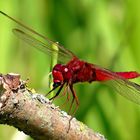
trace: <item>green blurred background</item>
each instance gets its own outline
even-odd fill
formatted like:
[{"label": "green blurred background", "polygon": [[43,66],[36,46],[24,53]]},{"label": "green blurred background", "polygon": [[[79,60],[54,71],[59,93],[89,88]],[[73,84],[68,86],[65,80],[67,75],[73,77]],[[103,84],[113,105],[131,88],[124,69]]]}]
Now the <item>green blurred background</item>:
[{"label": "green blurred background", "polygon": [[[133,0],[71,0],[26,0],[22,1],[18,0],[0,0],[0,10],[1,10],[21,21],[30,27],[47,36],[51,39],[59,42],[67,48],[74,52],[80,58],[93,63],[97,64],[115,71],[126,71],[133,70],[140,71],[140,0],[131,1]],[[80,106],[75,116],[79,120],[83,122],[95,131],[100,133],[110,140],[140,140],[140,106],[137,105],[120,96],[113,90],[99,83],[93,83],[91,84],[85,83],[83,84],[77,84],[75,87],[80,102]],[[45,93],[49,92],[48,81],[48,74],[50,70],[51,61],[50,57],[31,47],[24,47],[26,44],[15,37],[11,31],[12,27],[13,28],[18,26],[0,14],[0,73],[7,73],[12,72],[21,74],[23,79],[30,78],[29,86],[40,92]],[[13,140],[30,139],[17,131],[15,128],[4,125],[0,125],[0,140]],[[133,80],[140,83],[139,79]]]}]

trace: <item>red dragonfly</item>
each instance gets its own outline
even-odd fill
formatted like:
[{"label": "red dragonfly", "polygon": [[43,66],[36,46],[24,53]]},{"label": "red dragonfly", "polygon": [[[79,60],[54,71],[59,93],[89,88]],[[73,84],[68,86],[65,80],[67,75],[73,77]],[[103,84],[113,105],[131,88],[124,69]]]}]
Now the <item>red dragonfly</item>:
[{"label": "red dragonfly", "polygon": [[[140,73],[136,72],[137,71],[123,72],[114,72],[96,65],[87,62],[79,59],[77,56],[70,51],[54,42],[50,40],[46,37],[42,35],[18,21],[1,11],[0,12],[1,14],[7,17],[18,24],[19,25],[26,29],[29,33],[27,33],[19,29],[13,29],[14,34],[24,41],[45,53],[47,53],[51,55],[55,53],[59,55],[58,59],[61,63],[54,66],[52,70],[53,82],[53,88],[49,93],[56,89],[57,88],[59,88],[54,97],[51,98],[51,100],[58,96],[62,89],[64,88],[64,92],[68,94],[70,94],[68,92],[69,90],[72,94],[72,98],[73,96],[70,107],[70,110],[75,100],[76,106],[75,111],[76,111],[79,104],[78,97],[76,96],[76,92],[74,91],[73,86],[75,83],[84,82],[88,82],[90,83],[94,81],[97,81],[105,83],[110,86],[123,96],[135,103],[140,104],[140,85],[137,84],[128,80],[129,79],[131,79],[136,78],[140,76]],[[39,40],[35,38],[40,36],[45,42]],[[54,45],[58,47],[58,49],[55,49],[51,47]],[[35,37],[34,37],[35,34],[37,36]]]}]

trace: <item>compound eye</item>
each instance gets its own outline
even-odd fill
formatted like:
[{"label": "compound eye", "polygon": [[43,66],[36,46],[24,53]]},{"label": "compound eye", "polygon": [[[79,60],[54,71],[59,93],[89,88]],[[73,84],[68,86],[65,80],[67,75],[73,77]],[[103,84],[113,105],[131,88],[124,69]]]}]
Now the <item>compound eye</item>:
[{"label": "compound eye", "polygon": [[54,82],[53,84],[53,88],[55,88],[61,85],[61,82]]}]

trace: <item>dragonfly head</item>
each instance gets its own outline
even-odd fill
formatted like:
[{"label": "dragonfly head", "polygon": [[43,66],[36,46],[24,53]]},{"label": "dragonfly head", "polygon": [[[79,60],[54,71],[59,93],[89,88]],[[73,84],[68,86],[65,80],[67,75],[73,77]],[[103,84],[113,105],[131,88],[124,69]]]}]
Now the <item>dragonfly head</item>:
[{"label": "dragonfly head", "polygon": [[63,84],[64,84],[64,83],[69,81],[71,77],[71,73],[69,69],[68,69],[66,65],[58,64],[57,63],[54,67],[52,72],[54,85],[53,84],[54,87],[59,86]]}]

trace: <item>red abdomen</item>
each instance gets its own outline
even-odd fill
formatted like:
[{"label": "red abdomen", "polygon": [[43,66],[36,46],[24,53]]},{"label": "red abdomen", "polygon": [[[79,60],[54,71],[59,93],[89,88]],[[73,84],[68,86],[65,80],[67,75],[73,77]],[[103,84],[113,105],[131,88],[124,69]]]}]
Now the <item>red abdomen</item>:
[{"label": "red abdomen", "polygon": [[96,70],[96,80],[99,81],[105,81],[109,80],[116,79],[118,75],[118,78],[122,78],[121,77],[125,79],[132,79],[136,78],[140,76],[140,74],[134,71],[126,72],[112,72],[108,71],[110,72],[106,71]]}]

